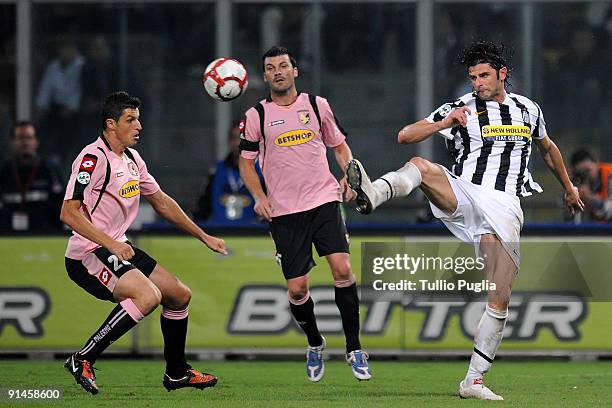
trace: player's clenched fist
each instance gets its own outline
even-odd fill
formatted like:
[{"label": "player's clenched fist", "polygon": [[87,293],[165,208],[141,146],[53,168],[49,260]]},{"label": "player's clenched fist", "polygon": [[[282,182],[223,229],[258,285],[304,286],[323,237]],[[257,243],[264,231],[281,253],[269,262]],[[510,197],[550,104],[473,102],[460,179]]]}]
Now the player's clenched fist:
[{"label": "player's clenched fist", "polygon": [[450,128],[454,127],[458,125],[465,127],[467,126],[468,115],[470,115],[471,111],[468,107],[464,106],[452,110],[452,111],[444,120],[445,128]]},{"label": "player's clenched fist", "polygon": [[271,221],[273,213],[273,208],[270,201],[267,197],[262,197],[257,199],[254,207],[254,211],[260,216],[264,218],[268,221]]},{"label": "player's clenched fist", "polygon": [[225,242],[223,239],[208,235],[205,237],[204,242],[207,246],[209,248],[213,251],[224,255],[228,255]]},{"label": "player's clenched fist", "polygon": [[124,242],[115,241],[113,245],[109,246],[108,250],[112,253],[117,256],[119,261],[127,261],[131,259],[135,254],[133,247],[128,244]]}]

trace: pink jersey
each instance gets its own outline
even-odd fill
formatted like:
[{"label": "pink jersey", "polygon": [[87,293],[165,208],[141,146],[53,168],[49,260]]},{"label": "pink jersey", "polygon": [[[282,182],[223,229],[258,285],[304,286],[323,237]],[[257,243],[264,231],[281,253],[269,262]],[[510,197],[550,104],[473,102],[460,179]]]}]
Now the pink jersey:
[{"label": "pink jersey", "polygon": [[[93,143],[84,148],[73,163],[71,174],[66,190],[65,200],[77,199],[82,201],[81,212],[94,226],[108,235],[115,240],[122,241],[127,241],[125,233],[136,217],[139,207],[140,194],[150,195],[155,193],[161,189],[154,178],[149,174],[145,163],[136,150],[128,149],[120,156],[113,152],[105,139],[101,136]],[[74,231],[67,245],[66,257],[73,259],[80,260],[84,258],[86,254],[96,249],[99,245],[85,238]]]},{"label": "pink jersey", "polygon": [[[269,97],[247,111],[241,127],[242,148],[241,155],[247,159],[256,159],[259,155],[259,161],[264,177],[268,197],[272,203],[274,217],[308,210],[329,202],[342,201],[342,195],[338,182],[330,171],[326,153],[326,147],[334,148],[345,141],[345,134],[338,124],[329,104],[325,98],[310,96],[305,93],[300,93],[296,101],[288,107],[276,105]],[[259,120],[263,112],[264,124]]]}]

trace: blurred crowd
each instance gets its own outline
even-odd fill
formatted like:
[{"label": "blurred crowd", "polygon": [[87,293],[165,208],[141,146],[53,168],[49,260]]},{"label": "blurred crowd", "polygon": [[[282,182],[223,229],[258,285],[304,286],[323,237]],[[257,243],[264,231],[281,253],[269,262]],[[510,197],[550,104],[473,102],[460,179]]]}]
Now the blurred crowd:
[{"label": "blurred crowd", "polygon": [[[36,156],[49,165],[58,180],[66,180],[72,159],[82,146],[97,137],[100,127],[98,111],[102,96],[121,88],[142,98],[147,107],[145,132],[156,133],[154,143],[142,144],[148,159],[161,181],[181,178],[179,190],[172,192],[184,203],[191,203],[197,218],[215,219],[210,193],[221,162],[231,167],[232,157],[215,157],[214,114],[198,83],[203,66],[215,57],[215,4],[110,4],[89,4],[77,7],[67,3],[37,3],[34,10],[32,70],[32,118],[16,118],[15,96],[16,70],[15,7],[0,6],[0,161],[9,163],[20,155],[15,131],[17,120],[30,120],[36,139]],[[524,76],[520,3],[472,3],[468,6],[444,2],[434,5],[434,101],[440,103],[469,91],[465,74],[456,63],[461,46],[476,37],[502,41],[515,55],[511,91],[522,93],[530,81],[529,94],[545,108],[547,127],[573,169],[575,179],[592,205],[582,220],[609,221],[612,217],[606,196],[610,190],[601,170],[612,157],[612,147],[607,140],[612,119],[611,76],[606,74],[612,58],[612,3],[535,3],[533,46],[534,63],[529,82]],[[260,52],[277,41],[296,51],[307,87],[315,62],[313,48],[320,43],[322,79],[327,92],[337,85],[325,82],[326,76],[346,75],[362,82],[376,74],[414,75],[416,6],[411,3],[321,3],[320,38],[312,34],[312,9],[309,5],[244,3],[235,8],[232,36],[251,75],[251,90],[231,107],[233,119],[239,119],[243,111],[264,95],[258,74]],[[333,100],[335,109],[346,113],[343,124],[362,123],[362,114],[353,110],[349,100]],[[377,161],[378,153],[369,149],[367,160]],[[192,144],[199,141],[201,150],[177,147]],[[5,216],[4,226],[15,223],[14,218]],[[357,131],[353,138],[370,137]],[[407,114],[397,122],[415,118]],[[231,137],[226,150],[232,155]],[[391,100],[395,106],[407,101]],[[374,104],[379,95],[370,95]],[[436,155],[445,153],[437,146]],[[198,174],[188,173],[192,167]]]}]

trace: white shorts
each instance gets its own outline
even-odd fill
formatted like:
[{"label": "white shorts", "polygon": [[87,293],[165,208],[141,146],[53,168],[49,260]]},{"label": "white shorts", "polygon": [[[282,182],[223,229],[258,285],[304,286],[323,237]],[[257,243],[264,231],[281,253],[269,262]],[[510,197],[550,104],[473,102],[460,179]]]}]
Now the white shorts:
[{"label": "white shorts", "polygon": [[434,216],[442,221],[455,236],[465,242],[473,243],[478,254],[481,235],[490,233],[496,235],[516,265],[518,271],[520,260],[520,251],[519,240],[524,218],[518,197],[501,191],[485,188],[458,177],[449,172],[445,167],[440,166],[445,172],[458,203],[457,209],[451,215],[440,209],[431,202],[430,205]]}]

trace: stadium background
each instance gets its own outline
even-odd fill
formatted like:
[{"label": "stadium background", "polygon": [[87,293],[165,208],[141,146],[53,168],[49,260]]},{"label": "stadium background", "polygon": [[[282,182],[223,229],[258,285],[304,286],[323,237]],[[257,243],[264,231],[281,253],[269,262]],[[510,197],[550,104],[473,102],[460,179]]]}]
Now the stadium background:
[{"label": "stadium background", "polygon": [[[396,131],[470,88],[462,68],[455,63],[460,47],[476,37],[500,41],[514,50],[512,91],[530,96],[544,108],[549,133],[566,157],[579,147],[588,147],[602,160],[611,161],[612,147],[608,141],[611,116],[609,63],[612,56],[612,3],[579,1],[485,2],[428,1],[360,2],[163,1],[88,1],[0,0],[0,155],[3,160],[9,155],[8,137],[14,118],[38,118],[35,98],[44,69],[55,56],[59,43],[73,42],[86,57],[101,36],[111,47],[110,67],[118,73],[116,89],[125,89],[142,97],[143,138],[138,148],[162,186],[187,209],[194,206],[209,168],[226,153],[225,136],[232,122],[266,93],[260,74],[260,54],[272,44],[283,44],[294,50],[300,67],[299,89],[328,97],[349,137],[355,156],[367,164],[373,175],[390,170],[416,153],[446,164],[447,154],[440,138],[420,145],[396,147]],[[303,354],[303,338],[281,313],[275,323],[238,331],[234,312],[242,292],[261,287],[272,298],[282,292],[281,274],[273,260],[273,247],[264,228],[234,230],[214,227],[228,242],[232,255],[220,260],[192,239],[176,236],[165,224],[151,220],[130,236],[189,284],[194,292],[188,346],[197,357],[216,358],[237,355],[297,356]],[[4,309],[13,302],[40,307],[40,326],[30,327],[0,315],[0,354],[7,356],[56,356],[78,347],[94,328],[87,315],[105,317],[110,305],[90,298],[67,279],[62,263],[66,236],[3,235],[0,239],[0,295]],[[612,355],[609,324],[610,302],[579,302],[583,308],[572,333],[563,335],[551,325],[534,326],[532,332],[504,342],[499,355],[601,359]],[[393,306],[383,328],[365,335],[363,343],[383,356],[454,356],[467,359],[473,340],[461,330],[457,312],[437,339],[421,336],[427,313]],[[564,212],[559,187],[535,151],[531,163],[535,178],[546,192],[523,200],[529,242],[587,240],[609,242],[610,230],[605,224],[574,224]],[[440,224],[415,224],[425,202],[417,195],[393,203],[369,218],[360,218],[349,204],[346,214],[353,241],[352,260],[356,272],[360,265],[360,241],[434,240],[449,238]],[[200,81],[204,65],[221,55],[240,59],[251,74],[248,94],[229,104],[215,103],[205,95]],[[84,111],[74,126],[80,131],[52,143],[40,134],[43,152],[65,161],[66,149],[76,152],[86,141],[96,136],[98,121]],[[112,346],[113,351],[159,356],[161,340],[156,318],[150,317],[133,333]],[[339,354],[342,343],[330,298],[325,298],[325,287],[331,281],[325,265],[313,271],[313,284],[321,289],[321,307],[332,348]],[[361,317],[367,318],[368,308],[364,306]]]}]

